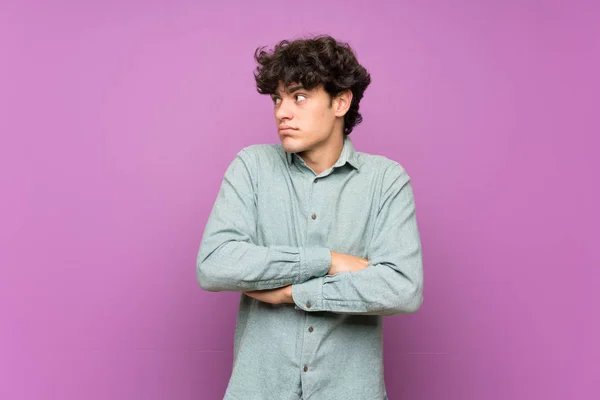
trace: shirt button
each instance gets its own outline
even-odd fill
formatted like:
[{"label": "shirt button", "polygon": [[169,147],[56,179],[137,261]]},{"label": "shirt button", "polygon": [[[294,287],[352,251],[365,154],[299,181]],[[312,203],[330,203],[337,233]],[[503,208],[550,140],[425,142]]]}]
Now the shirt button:
[{"label": "shirt button", "polygon": [[312,326],[308,328],[308,330],[311,334],[313,331],[313,327]]},{"label": "shirt button", "polygon": [[314,220],[317,218],[316,214],[312,214],[311,218]]},{"label": "shirt button", "polygon": [[305,365],[303,369],[305,373],[306,372],[308,371],[308,367]]},{"label": "shirt button", "polygon": [[307,302],[306,305],[307,308],[310,308],[311,307],[311,303],[309,302]]}]

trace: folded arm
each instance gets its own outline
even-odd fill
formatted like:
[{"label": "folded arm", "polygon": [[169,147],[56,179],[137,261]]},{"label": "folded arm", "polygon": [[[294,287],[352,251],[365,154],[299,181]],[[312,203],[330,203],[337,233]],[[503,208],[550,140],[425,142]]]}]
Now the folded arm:
[{"label": "folded arm", "polygon": [[264,246],[256,246],[256,222],[257,218],[255,194],[253,180],[253,155],[243,148],[236,156],[226,170],[218,195],[208,219],[197,256],[196,268],[198,282],[203,289],[210,291],[242,291],[270,289],[305,282],[315,277],[324,276],[329,270],[331,259],[330,249],[324,247]]},{"label": "folded arm", "polygon": [[369,266],[357,272],[347,271],[315,278],[292,286],[292,295],[297,309],[308,311],[326,311],[347,314],[391,315],[416,312],[423,302],[423,275],[421,243],[417,224],[413,191],[408,174],[398,163],[386,171],[384,179],[386,188],[377,217],[374,233],[368,249]]}]

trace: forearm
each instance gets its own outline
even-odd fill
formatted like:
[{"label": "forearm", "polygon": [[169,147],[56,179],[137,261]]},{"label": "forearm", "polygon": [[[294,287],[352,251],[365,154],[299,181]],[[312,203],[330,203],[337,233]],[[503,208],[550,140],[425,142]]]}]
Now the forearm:
[{"label": "forearm", "polygon": [[357,272],[346,271],[337,274],[314,278],[301,284],[292,285],[292,296],[297,308],[310,312],[319,311],[326,311],[344,314],[386,315],[393,315],[417,312],[423,301],[423,284],[419,265],[415,264],[410,270],[414,272],[410,277],[401,273],[395,268],[383,264],[373,265]]},{"label": "forearm", "polygon": [[289,285],[303,283],[313,278],[326,275],[329,270],[331,262],[331,255],[329,249],[322,247],[260,246],[242,241],[230,241],[220,244],[217,236],[211,236],[202,243],[197,259],[197,276],[200,286],[204,289],[210,291],[243,291],[271,289]]}]

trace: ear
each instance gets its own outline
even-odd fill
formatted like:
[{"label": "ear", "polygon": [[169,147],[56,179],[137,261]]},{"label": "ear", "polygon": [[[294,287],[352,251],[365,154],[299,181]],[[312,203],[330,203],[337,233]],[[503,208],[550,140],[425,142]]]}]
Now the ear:
[{"label": "ear", "polygon": [[350,107],[353,97],[352,92],[349,88],[337,94],[334,98],[332,102],[334,113],[336,117],[343,117],[347,112]]}]

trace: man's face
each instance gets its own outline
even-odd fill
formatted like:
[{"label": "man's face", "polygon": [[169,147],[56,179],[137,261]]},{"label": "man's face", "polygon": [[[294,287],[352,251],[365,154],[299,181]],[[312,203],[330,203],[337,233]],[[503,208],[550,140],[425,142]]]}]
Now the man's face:
[{"label": "man's face", "polygon": [[330,138],[335,128],[343,122],[338,120],[336,125],[335,100],[332,105],[331,98],[321,84],[311,90],[306,90],[299,84],[290,84],[286,89],[281,81],[277,93],[271,96],[274,103],[274,112],[279,136],[285,151],[298,153],[303,151],[312,149]]}]

